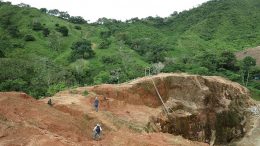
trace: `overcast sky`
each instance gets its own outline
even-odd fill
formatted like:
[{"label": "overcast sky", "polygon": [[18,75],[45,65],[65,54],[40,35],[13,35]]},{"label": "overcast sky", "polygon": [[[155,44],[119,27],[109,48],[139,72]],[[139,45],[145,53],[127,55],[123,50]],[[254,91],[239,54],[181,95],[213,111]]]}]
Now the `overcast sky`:
[{"label": "overcast sky", "polygon": [[166,17],[175,11],[181,11],[190,9],[199,5],[209,0],[7,0],[14,4],[25,3],[37,8],[58,9],[61,11],[68,11],[69,14],[73,16],[80,16],[85,17],[83,18],[92,22],[97,20],[97,19],[102,17],[111,18],[115,19],[122,20],[130,19],[135,17],[144,18],[150,16],[155,16],[157,15],[161,17]]}]

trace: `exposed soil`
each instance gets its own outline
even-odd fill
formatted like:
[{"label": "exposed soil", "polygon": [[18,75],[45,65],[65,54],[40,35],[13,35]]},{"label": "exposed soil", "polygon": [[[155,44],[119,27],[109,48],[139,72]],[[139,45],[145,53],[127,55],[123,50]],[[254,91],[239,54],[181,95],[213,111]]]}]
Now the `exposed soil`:
[{"label": "exposed soil", "polygon": [[[160,74],[156,76],[147,77],[134,80],[128,83],[117,85],[103,85],[88,87],[82,87],[59,92],[54,96],[39,100],[38,101],[23,93],[12,92],[0,93],[0,145],[7,146],[15,145],[36,146],[48,146],[53,145],[57,146],[84,145],[123,146],[128,145],[137,146],[165,146],[169,145],[178,146],[198,146],[209,145],[213,140],[218,138],[210,133],[206,136],[199,132],[216,131],[215,125],[218,113],[223,118],[223,113],[230,111],[238,111],[239,119],[243,113],[242,120],[246,119],[242,126],[244,134],[237,135],[229,134],[229,139],[236,140],[246,135],[251,131],[255,131],[258,126],[252,127],[248,126],[254,117],[247,109],[257,105],[249,96],[247,89],[237,84],[219,77],[206,77],[183,74]],[[92,130],[97,123],[101,124],[103,131],[101,141],[96,141],[92,139]],[[153,86],[151,79],[154,81],[167,107],[170,112],[170,116],[166,116],[163,111],[162,104]],[[96,96],[100,101],[100,108],[98,113],[93,108],[93,102]],[[207,129],[201,125],[206,124],[208,119],[212,126]],[[48,106],[47,101],[51,98],[54,104],[53,106]],[[191,127],[186,127],[192,122],[200,128]],[[235,125],[233,128],[229,126],[231,133],[239,126]],[[180,125],[176,127],[176,123],[180,123]],[[240,118],[238,122],[243,122]]]},{"label": "exposed soil", "polygon": [[260,66],[260,46],[259,46],[255,48],[250,48],[240,52],[236,53],[237,58],[241,60],[245,57],[248,56],[250,56],[256,59],[256,62],[257,66]]}]

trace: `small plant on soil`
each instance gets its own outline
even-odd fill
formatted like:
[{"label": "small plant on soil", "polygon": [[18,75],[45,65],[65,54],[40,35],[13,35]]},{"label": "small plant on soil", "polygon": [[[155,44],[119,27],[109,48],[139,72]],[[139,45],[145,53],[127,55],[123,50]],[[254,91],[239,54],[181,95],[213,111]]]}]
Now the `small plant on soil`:
[{"label": "small plant on soil", "polygon": [[85,90],[82,94],[83,96],[87,96],[89,94],[87,90]]}]

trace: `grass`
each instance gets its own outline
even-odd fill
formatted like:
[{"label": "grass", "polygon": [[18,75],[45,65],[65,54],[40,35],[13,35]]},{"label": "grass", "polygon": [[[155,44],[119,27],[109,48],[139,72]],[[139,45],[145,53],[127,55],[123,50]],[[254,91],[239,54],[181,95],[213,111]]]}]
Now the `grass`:
[{"label": "grass", "polygon": [[[72,86],[75,84],[93,84],[95,79],[101,71],[105,71],[107,74],[111,75],[109,80],[105,78],[103,82],[115,83],[112,73],[120,69],[120,82],[124,82],[144,75],[143,69],[155,62],[159,62],[158,59],[151,63],[151,59],[163,57],[163,55],[158,55],[151,49],[163,48],[167,58],[174,58],[174,62],[178,62],[184,57],[193,58],[204,50],[216,53],[222,50],[239,51],[246,47],[254,47],[260,44],[260,29],[254,29],[260,26],[259,20],[254,18],[259,18],[259,9],[255,9],[260,3],[258,0],[250,0],[250,2],[246,2],[242,0],[231,1],[211,1],[197,8],[178,14],[177,16],[165,18],[161,21],[146,19],[131,23],[118,23],[112,22],[108,24],[101,25],[89,24],[74,24],[60,18],[43,13],[35,8],[23,8],[1,3],[0,8],[0,19],[5,18],[11,22],[6,27],[13,25],[17,26],[21,34],[21,38],[15,38],[10,35],[11,33],[1,23],[5,21],[0,21],[0,44],[4,37],[11,42],[10,49],[3,50],[7,58],[23,58],[33,60],[48,60],[48,62],[53,62],[54,66],[59,66],[66,75],[62,80]],[[71,67],[76,63],[69,60],[71,53],[71,47],[73,43],[82,39],[86,39],[91,41],[93,48],[96,55],[92,58],[85,61],[89,63],[84,64],[87,69],[83,71],[82,68]],[[99,49],[98,47],[103,38],[99,34],[104,31],[109,31],[114,32],[105,39],[111,40],[111,45],[106,49]],[[36,31],[32,30],[32,24],[36,22],[40,22],[44,28],[48,28],[53,36],[44,37],[41,31]],[[56,24],[67,27],[69,31],[69,36],[63,37],[56,29]],[[37,39],[33,42],[25,42],[22,37],[27,34],[32,35]],[[59,49],[55,51],[50,43],[53,37],[57,39],[55,43],[59,44]],[[35,92],[44,92],[48,89],[36,89],[34,85],[33,87],[25,87],[29,90]],[[44,83],[47,77],[40,73],[35,75],[37,77],[36,82],[39,78],[43,80],[39,82]],[[255,99],[260,100],[259,91],[254,90],[252,95]],[[35,64],[36,68],[42,68],[48,63],[43,61],[37,61],[43,65]],[[54,82],[60,82],[62,75],[56,74],[57,78]],[[26,80],[28,86],[32,83],[27,77],[23,76]],[[55,70],[57,67],[49,66],[50,70]],[[81,27],[81,30],[74,29],[76,25]],[[9,80],[4,75],[0,80]],[[117,60],[112,62],[102,60],[102,58],[109,60]],[[20,44],[20,46],[13,47],[13,44]],[[206,39],[208,35],[211,39]],[[15,78],[20,78],[18,74]],[[188,72],[189,68],[184,71]],[[101,77],[96,79],[100,80]]]},{"label": "grass", "polygon": [[83,96],[87,96],[89,93],[86,89],[82,94]]},{"label": "grass", "polygon": [[256,89],[252,88],[249,88],[251,92],[251,97],[256,100],[259,101],[260,101],[260,91]]}]

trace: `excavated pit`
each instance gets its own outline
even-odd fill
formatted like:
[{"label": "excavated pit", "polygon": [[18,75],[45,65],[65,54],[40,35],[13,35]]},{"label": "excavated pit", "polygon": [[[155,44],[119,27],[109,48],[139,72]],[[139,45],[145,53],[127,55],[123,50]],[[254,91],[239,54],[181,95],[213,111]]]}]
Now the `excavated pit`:
[{"label": "excavated pit", "polygon": [[154,108],[162,106],[162,102],[161,102],[153,84],[153,80],[158,90],[160,95],[164,101],[169,114],[165,114],[163,110],[159,115],[150,116],[150,121],[147,125],[148,131],[153,131],[169,133],[175,135],[180,135],[188,139],[202,142],[220,144],[225,144],[244,136],[248,129],[246,129],[246,125],[251,113],[247,109],[255,105],[254,101],[250,99],[249,91],[245,88],[237,83],[235,83],[220,77],[212,77],[182,74],[160,74],[156,76],[143,78],[132,81],[132,82],[119,85],[104,85],[91,87],[89,91],[125,102],[134,105],[145,105]]},{"label": "excavated pit", "polygon": [[[119,85],[103,85],[88,87],[81,87],[60,92],[54,96],[42,99],[38,101],[23,93],[12,92],[4,93],[0,93],[0,145],[59,145],[63,146],[72,145],[180,145],[192,146],[199,145],[223,145],[237,143],[244,145],[249,145],[253,142],[258,145],[259,134],[257,122],[252,124],[253,119],[259,122],[254,115],[259,115],[260,113],[256,103],[250,97],[248,90],[240,85],[220,77],[212,77],[182,74],[157,74],[159,75],[141,78]],[[92,140],[92,130],[96,123],[100,123],[104,129],[102,141],[96,141]],[[96,112],[92,107],[93,101],[97,95],[100,99],[100,111]],[[165,104],[168,114],[166,114],[156,90],[156,87]],[[45,103],[51,98],[54,104],[52,107]]]}]

